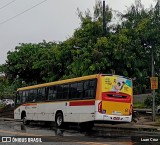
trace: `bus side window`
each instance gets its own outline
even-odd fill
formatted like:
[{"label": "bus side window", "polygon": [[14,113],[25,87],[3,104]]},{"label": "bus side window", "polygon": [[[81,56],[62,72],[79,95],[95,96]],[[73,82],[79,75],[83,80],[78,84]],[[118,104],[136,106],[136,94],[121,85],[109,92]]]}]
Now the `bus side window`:
[{"label": "bus side window", "polygon": [[37,90],[33,89],[35,90],[29,90],[28,95],[28,102],[36,102],[37,100],[36,101],[37,95]]},{"label": "bus side window", "polygon": [[39,88],[38,90],[37,101],[45,101],[46,99],[46,93],[45,88]]},{"label": "bus side window", "polygon": [[83,98],[86,99],[84,98],[89,98],[89,81],[87,80],[88,81],[84,81],[84,94]]},{"label": "bus side window", "polygon": [[21,101],[22,91],[18,91],[20,92],[17,92],[16,97],[16,104],[21,104]]},{"label": "bus side window", "polygon": [[77,99],[81,97],[78,95],[77,87],[77,83],[71,83],[70,88],[70,99]]},{"label": "bus side window", "polygon": [[58,85],[57,88],[57,99],[59,100],[63,99],[63,85]]},{"label": "bus side window", "polygon": [[79,98],[83,98],[83,82],[78,82],[77,85],[77,95]]},{"label": "bus side window", "polygon": [[88,80],[84,82],[84,98],[95,98],[96,92],[96,80],[95,79],[93,80]]},{"label": "bus side window", "polygon": [[28,102],[28,97],[29,91],[27,90],[25,94],[25,102]]},{"label": "bus side window", "polygon": [[34,97],[33,102],[35,102],[37,101],[37,89],[34,89],[33,92],[33,99]]},{"label": "bus side window", "polygon": [[48,90],[48,100],[55,100],[56,98],[57,93],[56,88],[56,86],[51,86],[53,87],[49,87]]},{"label": "bus side window", "polygon": [[31,102],[32,99],[31,94],[31,90],[28,90],[28,102]]},{"label": "bus side window", "polygon": [[26,95],[26,91],[23,91],[23,94],[21,96],[21,103],[24,103],[25,101]]},{"label": "bus side window", "polygon": [[96,84],[97,82],[95,78],[94,80],[90,80],[89,88],[90,92],[90,98],[95,98],[96,94]]},{"label": "bus side window", "polygon": [[63,87],[63,99],[68,99],[69,97],[69,84],[64,84]]}]

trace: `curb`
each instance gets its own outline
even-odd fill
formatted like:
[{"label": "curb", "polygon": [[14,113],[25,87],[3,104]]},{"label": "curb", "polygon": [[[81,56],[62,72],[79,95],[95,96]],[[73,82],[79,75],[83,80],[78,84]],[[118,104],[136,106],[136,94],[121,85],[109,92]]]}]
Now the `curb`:
[{"label": "curb", "polygon": [[0,117],[0,120],[3,121],[16,121],[12,118],[6,118]]},{"label": "curb", "polygon": [[133,130],[131,131],[143,131],[156,132],[160,132],[160,129],[157,128],[153,126],[148,125],[134,126],[136,125],[132,126],[120,126],[122,125],[117,126],[105,124],[95,124],[95,128],[98,129],[105,130],[106,128],[109,129],[122,130],[129,131]]}]

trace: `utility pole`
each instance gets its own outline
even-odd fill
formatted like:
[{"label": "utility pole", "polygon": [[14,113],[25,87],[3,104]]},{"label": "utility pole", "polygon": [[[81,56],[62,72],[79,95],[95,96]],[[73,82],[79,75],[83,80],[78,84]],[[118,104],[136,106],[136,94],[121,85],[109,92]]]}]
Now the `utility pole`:
[{"label": "utility pole", "polygon": [[160,11],[160,0],[157,0],[157,2],[156,6],[155,6],[158,11],[158,15]]},{"label": "utility pole", "polygon": [[[152,121],[155,121],[155,115],[156,117],[155,108],[155,89],[153,89],[152,92],[153,99],[152,106]],[[151,51],[152,55],[151,53],[152,57],[152,77],[155,77],[155,65],[154,56],[153,47],[151,43],[151,49],[152,53]],[[156,14],[156,24],[157,22],[158,18],[157,20],[157,15],[159,15],[159,12],[160,8],[159,10],[160,6],[160,0],[157,0],[156,9],[158,10],[158,14]]]},{"label": "utility pole", "polygon": [[[153,100],[152,105],[152,121],[155,121],[155,89],[153,89],[152,92],[152,96]],[[155,63],[154,59],[153,48],[151,44],[151,51],[152,55],[151,53],[152,57],[152,77],[155,77],[155,68],[154,67]]]},{"label": "utility pole", "polygon": [[105,6],[105,0],[103,0],[103,26],[102,30],[103,32],[103,36],[105,36],[106,32],[106,19]]},{"label": "utility pole", "polygon": [[157,5],[158,3],[158,11],[160,7],[160,0],[158,0]]}]

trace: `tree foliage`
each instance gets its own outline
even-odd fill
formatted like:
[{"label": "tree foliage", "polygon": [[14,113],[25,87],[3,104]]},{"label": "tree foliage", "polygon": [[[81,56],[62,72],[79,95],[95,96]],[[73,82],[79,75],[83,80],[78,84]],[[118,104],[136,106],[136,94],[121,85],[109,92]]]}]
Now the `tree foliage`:
[{"label": "tree foliage", "polygon": [[21,86],[34,84],[81,76],[98,73],[114,73],[132,78],[136,78],[135,84],[138,88],[142,88],[144,85],[149,87],[146,80],[151,74],[151,51],[153,50],[154,53],[156,73],[159,77],[160,69],[160,62],[159,58],[160,50],[160,17],[158,7],[147,9],[146,10],[139,0],[137,1],[128,8],[125,14],[118,13],[116,16],[122,21],[119,23],[111,23],[114,16],[112,9],[106,6],[106,34],[104,37],[102,30],[102,6],[101,1],[97,1],[94,8],[93,17],[88,9],[84,14],[78,8],[78,15],[81,21],[81,26],[74,31],[73,36],[62,42],[48,42],[44,41],[37,44],[23,43],[15,47],[15,51],[8,51],[6,63],[0,66],[0,72],[5,75],[9,84],[14,86],[14,88]]}]

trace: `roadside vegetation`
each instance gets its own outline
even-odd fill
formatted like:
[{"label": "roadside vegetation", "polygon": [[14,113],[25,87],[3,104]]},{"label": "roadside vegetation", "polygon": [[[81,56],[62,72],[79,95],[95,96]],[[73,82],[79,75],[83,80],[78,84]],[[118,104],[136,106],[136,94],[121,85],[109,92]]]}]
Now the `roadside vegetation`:
[{"label": "roadside vegetation", "polygon": [[0,110],[1,110],[6,106],[4,104],[0,104]]},{"label": "roadside vegetation", "polygon": [[[144,102],[144,104],[148,107],[152,107],[152,97],[148,97]],[[160,105],[160,93],[158,91],[157,94],[155,98],[155,104],[156,106]]]},{"label": "roadside vegetation", "polygon": [[145,103],[141,102],[143,103],[139,102],[137,102],[133,104],[134,108],[143,108],[141,109],[146,108],[148,107]]},{"label": "roadside vegetation", "polygon": [[159,127],[160,123],[160,116],[158,116],[160,115],[156,116],[156,122]]},{"label": "roadside vegetation", "polygon": [[160,72],[160,61],[159,57],[160,53],[160,15],[157,7],[150,7],[149,9],[145,9],[141,2],[136,0],[136,2],[126,9],[125,13],[116,12],[106,5],[106,33],[104,34],[102,30],[102,5],[100,0],[96,2],[94,9],[94,14],[91,14],[89,10],[82,12],[78,9],[78,16],[81,21],[80,27],[76,29],[71,37],[62,42],[48,42],[44,41],[37,44],[31,43],[21,43],[20,45],[16,46],[14,51],[9,51],[7,54],[7,58],[6,62],[0,66],[0,71],[1,75],[0,80],[0,98],[14,97],[15,91],[18,87],[47,82],[70,78],[87,75],[96,74],[96,73],[115,74],[121,75],[134,79],[134,93],[138,94],[143,93],[150,89],[149,77],[151,76],[151,51],[154,50],[155,64],[155,73],[159,78]]}]

